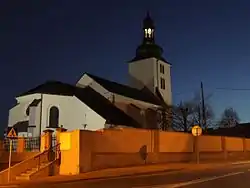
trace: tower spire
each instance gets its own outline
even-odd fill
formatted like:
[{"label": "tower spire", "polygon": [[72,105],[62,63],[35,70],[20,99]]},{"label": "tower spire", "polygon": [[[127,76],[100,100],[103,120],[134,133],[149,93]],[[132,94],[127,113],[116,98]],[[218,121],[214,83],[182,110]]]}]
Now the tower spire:
[{"label": "tower spire", "polygon": [[152,58],[152,57],[163,60],[164,62],[168,62],[162,57],[163,51],[163,50],[160,46],[155,43],[155,25],[153,20],[149,11],[147,11],[145,16],[142,22],[143,26],[142,24],[143,39],[141,44],[137,47],[136,52],[136,56],[129,62],[132,62],[141,59]]},{"label": "tower spire", "polygon": [[146,16],[143,21],[143,30],[144,34],[143,43],[152,43],[153,45],[154,41],[154,31],[155,27],[154,26],[154,22],[151,17],[149,11],[147,11]]}]

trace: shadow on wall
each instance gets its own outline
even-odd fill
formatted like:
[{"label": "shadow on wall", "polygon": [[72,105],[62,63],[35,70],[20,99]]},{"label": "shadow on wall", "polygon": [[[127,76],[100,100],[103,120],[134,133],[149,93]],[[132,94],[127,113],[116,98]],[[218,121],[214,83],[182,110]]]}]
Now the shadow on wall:
[{"label": "shadow on wall", "polygon": [[134,77],[135,76],[130,75],[130,81],[129,79],[130,85],[131,86],[138,89],[143,90],[144,87],[145,89],[145,85],[146,86],[150,88],[153,88],[154,86],[154,80],[153,78],[148,81],[148,83],[146,83],[146,84]]}]

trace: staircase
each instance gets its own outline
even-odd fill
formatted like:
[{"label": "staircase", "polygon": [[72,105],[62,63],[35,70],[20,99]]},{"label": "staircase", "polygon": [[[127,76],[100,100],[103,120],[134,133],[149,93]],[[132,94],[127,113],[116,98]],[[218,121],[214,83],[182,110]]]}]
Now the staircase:
[{"label": "staircase", "polygon": [[39,171],[44,169],[45,168],[50,166],[51,162],[50,163],[48,162],[44,162],[40,164],[40,167],[35,167],[27,169],[27,170],[19,175],[16,176],[16,180],[28,180],[32,179],[32,178],[35,174],[39,173]]},{"label": "staircase", "polygon": [[[59,173],[59,166],[58,162],[60,159],[60,155],[59,144],[49,149],[32,157],[21,162],[11,167],[10,176],[10,182],[12,182],[18,180],[18,181],[36,179],[42,177],[50,176],[55,175]],[[10,170],[6,169],[0,172],[0,182],[4,184],[9,183],[8,178],[8,173],[9,171]]]}]

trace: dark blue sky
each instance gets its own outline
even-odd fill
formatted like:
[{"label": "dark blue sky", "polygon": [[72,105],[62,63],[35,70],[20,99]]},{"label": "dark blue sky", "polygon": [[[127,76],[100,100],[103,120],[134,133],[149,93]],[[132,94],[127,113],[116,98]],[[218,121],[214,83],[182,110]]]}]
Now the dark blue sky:
[{"label": "dark blue sky", "polygon": [[164,0],[152,1],[138,0],[134,1],[66,0],[12,0],[0,0],[0,52],[1,72],[0,76],[1,92],[1,113],[0,120],[2,128],[7,125],[8,110],[15,102],[14,97],[21,92],[25,91],[47,80],[53,79],[74,84],[85,71],[122,83],[127,83],[127,62],[134,56],[136,47],[142,40],[141,23],[148,9],[156,23],[156,40],[164,49],[164,55],[167,60],[172,63],[172,83],[174,103],[192,98],[193,94],[199,90],[200,80],[204,82],[205,95],[212,95],[209,100],[213,106],[218,118],[224,108],[231,106],[237,110],[242,121],[250,121],[250,91],[225,91],[215,90],[219,87],[240,88],[250,88],[250,0],[209,0],[205,1],[197,0]]}]

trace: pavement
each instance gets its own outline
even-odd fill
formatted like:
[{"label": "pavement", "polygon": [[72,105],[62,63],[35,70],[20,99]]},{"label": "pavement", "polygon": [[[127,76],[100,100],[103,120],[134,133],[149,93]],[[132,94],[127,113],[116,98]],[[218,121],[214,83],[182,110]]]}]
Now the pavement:
[{"label": "pavement", "polygon": [[213,186],[215,188],[225,186],[229,188],[238,186],[242,188],[250,187],[250,178],[248,178],[250,174],[250,161],[246,161],[242,162],[232,163],[221,164],[223,163],[203,164],[182,164],[152,165],[137,167],[114,169],[110,169],[87,173],[75,176],[62,176],[46,178],[35,181],[30,181],[26,183],[2,186],[1,187],[30,187],[30,186],[38,188],[42,187],[57,188],[55,187],[66,188],[71,187],[78,188],[106,188],[110,187],[133,188],[176,188],[180,187],[191,188],[204,188]]}]

